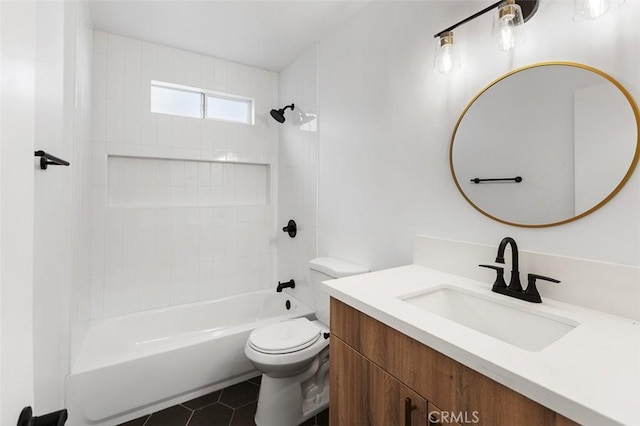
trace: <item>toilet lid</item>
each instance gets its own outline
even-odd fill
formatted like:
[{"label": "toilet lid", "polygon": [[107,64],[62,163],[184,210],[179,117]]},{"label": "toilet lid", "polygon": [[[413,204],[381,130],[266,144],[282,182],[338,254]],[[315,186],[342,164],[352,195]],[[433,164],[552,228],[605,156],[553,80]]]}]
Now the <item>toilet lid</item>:
[{"label": "toilet lid", "polygon": [[305,318],[298,318],[269,325],[255,329],[249,336],[249,345],[254,349],[260,352],[271,354],[278,354],[295,352],[309,347],[319,339],[321,332],[320,328]]}]

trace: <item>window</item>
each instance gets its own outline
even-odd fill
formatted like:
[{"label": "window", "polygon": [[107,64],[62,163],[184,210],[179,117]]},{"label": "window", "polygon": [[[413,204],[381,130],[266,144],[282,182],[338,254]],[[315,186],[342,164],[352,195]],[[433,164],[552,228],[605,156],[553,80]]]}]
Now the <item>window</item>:
[{"label": "window", "polygon": [[201,93],[194,92],[159,86],[152,85],[151,90],[151,112],[197,118],[202,118],[201,97]]},{"label": "window", "polygon": [[242,99],[234,99],[211,95],[206,95],[206,118],[225,120],[235,122],[250,123],[251,121],[252,104],[250,100]]},{"label": "window", "polygon": [[182,116],[187,117],[227,121],[236,123],[253,124],[254,120],[254,99],[189,87],[156,81],[151,81],[151,112]]}]

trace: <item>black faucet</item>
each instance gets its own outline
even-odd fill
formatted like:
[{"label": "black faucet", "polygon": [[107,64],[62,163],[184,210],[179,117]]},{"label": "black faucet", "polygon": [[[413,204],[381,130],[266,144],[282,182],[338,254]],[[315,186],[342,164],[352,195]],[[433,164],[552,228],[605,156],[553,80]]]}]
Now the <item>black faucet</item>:
[{"label": "black faucet", "polygon": [[511,245],[512,257],[512,267],[509,285],[507,287],[504,277],[504,268],[499,266],[482,264],[478,266],[496,270],[497,274],[496,278],[491,291],[513,297],[530,302],[537,303],[542,302],[535,283],[536,279],[540,279],[556,283],[561,281],[552,278],[532,273],[528,274],[528,284],[526,290],[523,291],[520,281],[519,272],[519,259],[517,245],[514,239],[510,237],[505,237],[499,244],[497,255],[495,262],[505,264],[504,253],[507,245]]},{"label": "black faucet", "polygon": [[513,291],[522,291],[522,288],[519,275],[519,257],[517,245],[514,239],[510,237],[505,237],[500,243],[498,249],[497,256],[495,260],[496,263],[505,264],[504,253],[507,245],[511,245],[512,261],[512,265],[511,276],[508,288]]},{"label": "black faucet", "polygon": [[282,283],[278,281],[278,285],[276,291],[281,293],[284,288],[295,288],[295,282],[292,278],[290,281]]}]

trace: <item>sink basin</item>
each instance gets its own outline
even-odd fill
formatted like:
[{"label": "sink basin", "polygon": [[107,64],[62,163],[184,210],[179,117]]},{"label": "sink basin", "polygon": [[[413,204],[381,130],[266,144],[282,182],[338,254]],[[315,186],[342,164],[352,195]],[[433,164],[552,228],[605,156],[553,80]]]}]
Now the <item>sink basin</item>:
[{"label": "sink basin", "polygon": [[493,294],[485,296],[453,286],[443,285],[418,294],[407,295],[398,297],[407,303],[429,312],[526,350],[534,352],[542,350],[568,333],[576,327],[578,323],[569,319],[554,315],[541,312],[534,312],[510,306],[511,300],[498,301],[493,299]]}]

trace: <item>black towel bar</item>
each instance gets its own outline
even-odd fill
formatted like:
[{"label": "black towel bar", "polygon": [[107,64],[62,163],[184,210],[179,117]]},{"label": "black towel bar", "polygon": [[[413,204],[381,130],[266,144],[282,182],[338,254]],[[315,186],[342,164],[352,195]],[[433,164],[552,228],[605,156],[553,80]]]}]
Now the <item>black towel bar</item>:
[{"label": "black towel bar", "polygon": [[490,181],[494,182],[507,181],[514,181],[517,183],[522,182],[523,178],[519,176],[514,177],[516,178],[489,178],[485,179],[475,178],[471,179],[470,181],[477,184],[481,182],[485,182]]},{"label": "black towel bar", "polygon": [[71,164],[66,161],[56,157],[41,150],[33,152],[35,156],[40,157],[40,168],[45,171],[49,165],[57,165],[68,166]]}]

